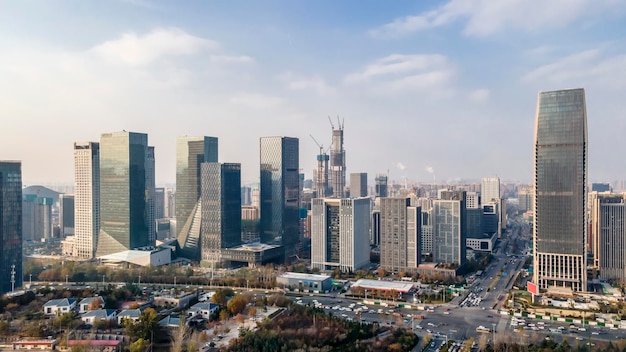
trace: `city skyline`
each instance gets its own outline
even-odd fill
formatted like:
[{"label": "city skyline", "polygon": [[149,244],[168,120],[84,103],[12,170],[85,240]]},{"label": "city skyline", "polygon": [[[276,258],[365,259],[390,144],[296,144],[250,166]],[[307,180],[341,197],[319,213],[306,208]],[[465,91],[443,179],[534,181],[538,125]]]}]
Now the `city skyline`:
[{"label": "city skyline", "polygon": [[155,148],[157,184],[175,183],[176,137],[183,135],[210,135],[220,138],[220,160],[241,163],[243,182],[258,180],[258,137],[284,134],[301,139],[301,169],[311,179],[319,148],[307,135],[312,134],[323,145],[330,146],[331,128],[326,117],[345,119],[346,172],[390,173],[390,180],[444,181],[497,175],[504,181],[532,182],[533,105],[538,91],[585,87],[589,104],[589,181],[613,181],[626,173],[626,165],[610,162],[613,156],[605,151],[624,147],[620,133],[626,126],[620,112],[626,108],[620,93],[626,85],[626,43],[623,38],[626,3],[609,1],[579,1],[564,7],[559,1],[542,2],[540,7],[513,2],[499,5],[482,1],[427,3],[399,2],[384,5],[351,1],[294,4],[286,1],[270,1],[258,4],[192,2],[180,4],[141,0],[109,2],[76,7],[73,1],[43,3],[26,1],[6,3],[0,16],[4,54],[0,59],[0,73],[7,78],[0,83],[0,109],[9,122],[0,130],[0,159],[22,161],[24,184],[73,183],[73,141],[96,140],[102,132],[129,130],[147,133]]}]

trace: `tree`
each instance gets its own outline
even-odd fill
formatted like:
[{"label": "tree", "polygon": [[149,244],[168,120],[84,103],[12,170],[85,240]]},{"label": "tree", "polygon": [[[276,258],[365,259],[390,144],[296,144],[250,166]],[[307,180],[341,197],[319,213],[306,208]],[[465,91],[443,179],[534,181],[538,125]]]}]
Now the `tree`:
[{"label": "tree", "polygon": [[93,310],[97,310],[101,308],[101,304],[103,303],[102,298],[98,297],[95,297],[95,298],[91,300],[88,306],[88,310],[92,311]]},{"label": "tree", "polygon": [[485,351],[487,348],[487,344],[488,340],[487,335],[483,334],[482,334],[478,340],[478,347],[479,351]]},{"label": "tree", "polygon": [[134,338],[140,338],[146,340],[151,340],[155,334],[158,336],[158,319],[156,311],[152,308],[149,308],[142,312],[137,322],[128,319],[124,321],[124,325],[126,329],[126,334]]},{"label": "tree", "polygon": [[133,342],[130,346],[130,352],[146,352],[150,345],[150,341],[139,338],[137,341]]},{"label": "tree", "polygon": [[253,306],[254,307],[250,307],[248,311],[249,316],[253,317],[254,318],[257,312],[257,308]]},{"label": "tree", "polygon": [[211,302],[220,305],[221,307],[225,307],[227,303],[227,298],[225,290],[221,290],[217,289],[211,298]]},{"label": "tree", "polygon": [[242,295],[238,295],[231,299],[228,303],[227,307],[230,313],[234,316],[243,311],[243,310],[246,306],[248,302],[247,301]]},{"label": "tree", "polygon": [[172,341],[171,345],[170,352],[183,352],[185,348],[185,341],[188,337],[189,333],[189,328],[185,323],[184,319],[180,319],[178,329],[175,330],[172,337]]}]

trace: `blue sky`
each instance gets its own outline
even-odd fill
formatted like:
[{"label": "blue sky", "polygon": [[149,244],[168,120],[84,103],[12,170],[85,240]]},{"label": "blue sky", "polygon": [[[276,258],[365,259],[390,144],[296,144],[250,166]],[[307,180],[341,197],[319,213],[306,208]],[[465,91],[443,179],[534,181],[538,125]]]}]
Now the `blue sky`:
[{"label": "blue sky", "polygon": [[100,133],[125,130],[149,133],[149,144],[156,146],[157,184],[175,181],[175,138],[180,135],[206,135],[219,137],[221,162],[242,162],[242,180],[253,183],[258,177],[258,137],[278,135],[300,137],[300,164],[307,177],[311,177],[317,149],[309,134],[328,147],[331,134],[328,116],[344,118],[347,172],[390,173],[391,179],[423,182],[473,179],[497,174],[504,180],[530,182],[532,175],[533,135],[537,92],[582,86],[586,89],[589,133],[589,177],[592,182],[626,179],[626,163],[621,162],[621,151],[625,149],[626,113],[626,2],[607,0],[524,0],[402,1],[204,1],[164,2],[145,0],[119,1],[0,1],[0,159],[22,160],[24,184],[73,182],[73,141],[98,140]]}]

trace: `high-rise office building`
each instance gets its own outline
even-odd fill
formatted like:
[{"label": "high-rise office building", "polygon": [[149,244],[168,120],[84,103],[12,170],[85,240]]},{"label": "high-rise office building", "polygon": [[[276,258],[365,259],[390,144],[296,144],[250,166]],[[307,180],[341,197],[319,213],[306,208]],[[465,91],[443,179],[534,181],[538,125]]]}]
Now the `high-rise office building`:
[{"label": "high-rise office building", "polygon": [[210,162],[201,164],[201,241],[201,263],[212,264],[221,262],[221,250],[241,244],[241,166],[237,163],[225,163]]},{"label": "high-rise office building", "polygon": [[22,213],[22,189],[21,162],[17,161],[0,161],[0,294],[11,291],[22,286]]},{"label": "high-rise office building", "polygon": [[165,189],[163,188],[155,188],[155,219],[161,219],[165,218]]},{"label": "high-rise office building", "polygon": [[260,142],[260,212],[261,242],[269,244],[283,246],[285,258],[295,255],[299,238],[299,207],[300,203],[299,180],[299,139],[289,137],[261,137]]},{"label": "high-rise office building", "polygon": [[480,207],[480,201],[479,194],[476,192],[467,191],[469,192],[466,192],[466,208],[469,209],[479,209]]},{"label": "high-rise office building", "polygon": [[354,198],[367,197],[368,195],[367,177],[367,173],[350,173],[350,197]]},{"label": "high-rise office building", "polygon": [[484,177],[481,181],[481,198],[483,202],[490,202],[496,199],[500,199],[501,195],[500,188],[500,177]]},{"label": "high-rise office building", "polygon": [[377,174],[375,180],[375,193],[376,197],[384,198],[389,196],[388,187],[388,176],[385,174]]},{"label": "high-rise office building", "polygon": [[155,154],[153,146],[148,146],[147,150],[146,169],[146,188],[145,188],[147,213],[146,211],[146,221],[148,228],[148,245],[156,245],[156,225],[155,206],[156,202],[155,183]]},{"label": "high-rise office building", "polygon": [[23,194],[22,205],[22,237],[23,241],[40,241],[41,238],[39,232],[35,230],[35,209],[36,205],[37,195],[33,194]]},{"label": "high-rise office building", "polygon": [[35,202],[34,223],[34,227],[39,239],[44,242],[48,242],[52,241],[53,235],[53,215],[52,208],[54,203],[54,199],[50,197],[38,197]]},{"label": "high-rise office building", "polygon": [[331,270],[338,268],[344,272],[354,272],[368,265],[370,250],[368,237],[370,228],[370,198],[335,199],[325,198],[316,198],[312,200],[311,221],[311,267],[323,270]]},{"label": "high-rise office building", "polygon": [[330,154],[330,167],[331,173],[330,177],[332,190],[333,192],[332,196],[336,198],[343,198],[344,194],[346,165],[344,145],[344,127],[343,122],[339,121],[338,122],[337,130],[331,121],[332,129],[332,142]]},{"label": "high-rise office building", "polygon": [[590,192],[591,210],[591,225],[594,260],[594,264],[599,270],[599,278],[605,280],[613,280],[622,282],[626,281],[626,233],[626,203],[623,195],[610,193],[608,192],[604,193]]},{"label": "high-rise office building", "polygon": [[101,135],[100,144],[100,227],[96,256],[102,256],[152,245],[148,221],[155,218],[149,213],[149,178],[154,176],[146,175],[150,170],[149,158],[150,154],[147,134],[123,131],[121,132],[105,133]]},{"label": "high-rise office building", "polygon": [[526,186],[528,187],[523,187],[518,191],[519,207],[519,211],[523,213],[528,211],[533,210],[534,202],[533,198],[534,192],[532,186]]},{"label": "high-rise office building", "polygon": [[571,89],[567,90],[540,92],[538,100],[535,133],[535,151],[534,160],[535,208],[533,234],[534,246],[534,266],[533,281],[541,289],[557,288],[563,290],[586,291],[587,287],[586,255],[587,211],[586,205],[587,169],[587,125],[584,89]]},{"label": "high-rise office building", "polygon": [[182,257],[197,261],[201,259],[200,237],[201,221],[201,164],[205,162],[218,162],[218,139],[214,137],[190,137],[177,137],[176,179],[175,208],[178,246]]},{"label": "high-rise office building", "polygon": [[419,243],[421,227],[421,209],[410,205],[410,198],[380,198],[380,226],[381,230],[380,235],[380,267],[391,272],[416,272],[418,266],[420,261],[421,251],[419,247]]},{"label": "high-rise office building", "polygon": [[370,244],[375,246],[379,246],[380,244],[380,210],[377,209],[372,211],[371,217],[370,240]]},{"label": "high-rise office building", "polygon": [[461,265],[465,264],[466,258],[465,218],[465,208],[463,200],[459,199],[452,199],[448,200],[444,199],[433,200],[432,220],[433,228],[433,261],[440,263],[447,263]]},{"label": "high-rise office building", "polygon": [[74,145],[74,172],[75,180],[74,184],[75,206],[74,210],[75,226],[74,256],[81,258],[91,259],[95,256],[100,226],[100,144],[96,142],[76,142]]},{"label": "high-rise office building", "polygon": [[60,233],[62,238],[69,236],[73,236],[75,231],[75,219],[74,215],[75,211],[75,200],[74,195],[62,194],[59,197],[59,217]]}]

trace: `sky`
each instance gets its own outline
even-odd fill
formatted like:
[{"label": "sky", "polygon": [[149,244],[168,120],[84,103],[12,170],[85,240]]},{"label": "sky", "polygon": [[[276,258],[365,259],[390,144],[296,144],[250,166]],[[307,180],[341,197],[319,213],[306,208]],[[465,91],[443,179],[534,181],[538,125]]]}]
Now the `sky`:
[{"label": "sky", "polygon": [[219,161],[242,163],[242,181],[255,183],[259,174],[259,138],[263,136],[287,136],[300,138],[300,168],[311,179],[319,149],[311,136],[327,149],[331,140],[331,123],[343,122],[348,173],[368,171],[371,184],[376,173],[387,173],[397,182],[453,182],[497,175],[503,180],[528,183],[532,181],[535,113],[538,91],[585,87],[588,119],[589,181],[599,182],[626,179],[626,165],[621,158],[626,145],[626,1],[607,0],[525,0],[377,1],[363,0],[327,1],[153,1],[149,0],[63,1],[0,1],[0,160],[22,160],[23,184],[73,183],[73,142],[98,141],[101,133],[125,130],[148,133],[149,144],[155,146],[157,184],[175,183],[175,137],[205,135],[219,137]]}]

